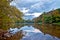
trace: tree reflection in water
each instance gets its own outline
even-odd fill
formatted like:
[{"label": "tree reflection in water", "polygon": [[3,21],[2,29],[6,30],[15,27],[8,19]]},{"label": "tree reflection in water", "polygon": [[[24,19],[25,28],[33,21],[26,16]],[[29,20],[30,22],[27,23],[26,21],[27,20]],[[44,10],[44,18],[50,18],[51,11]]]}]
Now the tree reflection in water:
[{"label": "tree reflection in water", "polygon": [[[27,25],[26,27],[26,25],[19,28],[12,28],[14,29],[11,28],[10,30],[12,34],[13,34],[15,35],[10,38],[7,39],[10,40],[60,40],[60,34],[59,36],[60,32],[60,27],[56,25],[50,25],[48,24],[44,25],[36,24],[34,25]],[[48,27],[48,25],[49,25],[49,26]],[[12,30],[11,31],[11,29],[12,29]],[[12,31],[13,30],[15,31]]]}]

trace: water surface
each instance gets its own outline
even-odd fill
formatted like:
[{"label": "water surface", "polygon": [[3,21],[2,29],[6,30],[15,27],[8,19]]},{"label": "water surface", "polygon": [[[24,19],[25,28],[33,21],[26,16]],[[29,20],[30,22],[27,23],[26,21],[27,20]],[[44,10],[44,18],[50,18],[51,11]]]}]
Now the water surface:
[{"label": "water surface", "polygon": [[[23,35],[21,39],[20,37],[20,40],[60,40],[60,26],[55,27],[57,26],[56,25],[52,26],[52,25],[47,26],[49,25],[43,25],[37,24],[39,25],[36,24],[34,25],[27,25],[23,26],[20,28],[10,28],[10,30],[12,34],[16,34],[16,33],[21,31],[22,35]],[[12,32],[12,30],[13,30],[13,31]],[[18,37],[18,36],[17,35],[17,37]]]}]

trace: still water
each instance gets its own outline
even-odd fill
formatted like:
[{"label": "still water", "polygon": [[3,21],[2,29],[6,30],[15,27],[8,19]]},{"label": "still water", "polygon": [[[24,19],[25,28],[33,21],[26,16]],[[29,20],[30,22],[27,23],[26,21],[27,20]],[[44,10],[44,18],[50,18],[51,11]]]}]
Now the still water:
[{"label": "still water", "polygon": [[[52,26],[53,25],[44,25],[37,24],[33,25],[25,25],[19,28],[11,28],[9,29],[10,33],[14,35],[15,34],[18,32],[22,32],[21,33],[23,36],[19,39],[15,39],[18,40],[60,40],[60,26],[57,27],[56,25]],[[20,35],[16,36],[19,37],[19,36]],[[13,38],[13,40],[14,40],[14,39]]]}]

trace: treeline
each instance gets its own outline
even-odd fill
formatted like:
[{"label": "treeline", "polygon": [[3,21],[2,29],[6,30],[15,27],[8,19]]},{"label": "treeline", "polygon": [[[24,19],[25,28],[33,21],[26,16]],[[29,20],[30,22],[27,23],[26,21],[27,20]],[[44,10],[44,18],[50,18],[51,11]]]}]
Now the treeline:
[{"label": "treeline", "polygon": [[2,28],[3,29],[7,29],[11,27],[14,27],[15,23],[15,22],[20,21],[22,20],[22,16],[23,16],[22,12],[19,11],[16,7],[12,6],[10,6],[10,2],[12,1],[6,0],[0,0],[0,30]]},{"label": "treeline", "polygon": [[60,7],[59,9],[53,10],[49,12],[47,12],[41,13],[43,14],[38,17],[34,19],[35,23],[41,23],[39,22],[46,23],[51,23],[56,24],[60,24]]}]

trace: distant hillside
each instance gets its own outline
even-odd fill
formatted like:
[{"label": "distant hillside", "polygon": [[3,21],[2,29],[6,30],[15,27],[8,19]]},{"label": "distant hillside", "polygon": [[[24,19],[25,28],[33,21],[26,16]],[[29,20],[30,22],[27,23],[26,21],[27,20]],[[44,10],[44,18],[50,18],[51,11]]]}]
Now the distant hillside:
[{"label": "distant hillside", "polygon": [[46,23],[60,23],[60,7],[59,9],[53,10],[49,12],[45,12],[41,15],[39,17],[35,18],[35,22],[39,22]]}]

